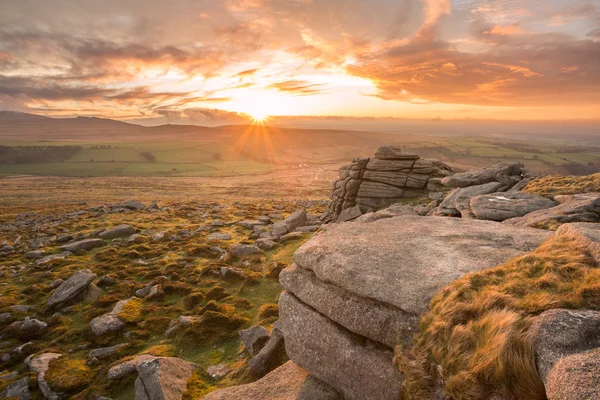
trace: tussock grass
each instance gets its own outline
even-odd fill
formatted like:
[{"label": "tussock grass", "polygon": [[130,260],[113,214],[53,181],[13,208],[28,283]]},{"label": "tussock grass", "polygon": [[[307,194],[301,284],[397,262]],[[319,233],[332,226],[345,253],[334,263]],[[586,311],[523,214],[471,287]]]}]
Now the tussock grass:
[{"label": "tussock grass", "polygon": [[539,400],[546,399],[543,384],[536,369],[530,328],[534,317],[546,310],[558,307],[572,309],[584,308],[600,310],[600,271],[585,242],[573,236],[561,235],[550,238],[534,251],[495,268],[468,275],[446,287],[432,300],[430,311],[421,318],[420,331],[411,350],[397,348],[395,361],[406,378],[403,389],[403,399],[428,399],[442,386],[449,397],[455,400],[487,399],[498,393],[509,398]]},{"label": "tussock grass", "polygon": [[529,183],[525,189],[526,192],[547,197],[551,197],[555,195],[568,195],[593,192],[600,192],[600,173],[586,176],[556,176],[552,175],[539,178]]}]

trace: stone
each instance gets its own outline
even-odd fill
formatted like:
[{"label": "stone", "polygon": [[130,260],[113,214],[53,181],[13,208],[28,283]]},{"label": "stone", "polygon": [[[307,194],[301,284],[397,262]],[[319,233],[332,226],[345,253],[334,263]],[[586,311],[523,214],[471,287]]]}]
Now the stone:
[{"label": "stone", "polygon": [[521,175],[524,166],[519,162],[508,162],[494,165],[481,170],[472,171],[456,174],[443,178],[441,182],[443,185],[458,188],[462,188],[481,185],[492,182],[498,182],[505,181],[504,177]]},{"label": "stone", "polygon": [[502,187],[502,184],[498,182],[491,182],[485,184],[456,189],[449,194],[439,206],[443,209],[451,209],[458,210],[464,219],[474,216],[471,209],[470,203],[472,198],[478,196],[493,193]]},{"label": "stone", "polygon": [[109,356],[115,353],[120,349],[126,345],[126,344],[122,343],[124,344],[119,344],[112,346],[103,348],[99,348],[91,350],[88,354],[88,358],[101,358]]},{"label": "stone", "polygon": [[586,352],[600,347],[600,311],[555,309],[544,312],[539,315],[532,329],[534,333],[534,348],[538,370],[543,381],[547,382],[548,374],[561,359],[572,355]]},{"label": "stone", "polygon": [[404,153],[401,148],[397,146],[390,145],[388,146],[383,146],[378,149],[375,153],[375,157],[379,159],[386,160],[418,160],[419,156],[415,154]]},{"label": "stone", "polygon": [[147,207],[144,204],[139,201],[135,200],[130,200],[122,204],[117,205],[117,207],[127,208],[131,210],[136,210],[141,211],[139,210],[143,210]]},{"label": "stone", "polygon": [[560,224],[576,222],[600,222],[600,193],[587,193],[585,194],[579,194],[571,196],[567,199],[563,199],[563,202],[555,207],[545,209],[532,212],[522,217],[512,218],[504,221],[503,223],[518,226],[523,226],[536,227],[551,224]]},{"label": "stone", "polygon": [[289,216],[283,221],[288,232],[293,232],[297,227],[304,226],[307,220],[307,215],[305,210],[298,210]]},{"label": "stone", "polygon": [[24,377],[9,385],[0,393],[0,397],[6,399],[32,400],[32,397],[28,387],[28,377]]},{"label": "stone", "polygon": [[84,250],[91,250],[95,248],[101,247],[106,245],[106,242],[102,239],[92,238],[90,239],[86,239],[78,241],[61,246],[61,250],[62,249],[66,251],[73,252]]},{"label": "stone", "polygon": [[265,224],[262,221],[258,220],[250,220],[246,221],[241,221],[236,224],[250,230],[251,230],[256,226],[261,226]]},{"label": "stone", "polygon": [[327,384],[311,375],[308,375],[306,379],[301,388],[296,400],[344,400],[341,396],[337,391]]},{"label": "stone", "polygon": [[226,365],[224,364],[216,364],[218,365],[214,365],[207,368],[206,373],[215,379],[221,379],[223,378],[233,371],[233,370]]},{"label": "stone", "polygon": [[45,379],[45,374],[48,370],[50,361],[57,358],[61,357],[63,355],[56,353],[44,353],[34,357],[29,357],[25,360],[25,364],[29,367],[29,369],[37,373],[37,380],[38,386],[42,394],[46,399],[51,400],[57,400],[60,398],[59,395],[52,391]]},{"label": "stone", "polygon": [[403,377],[393,363],[393,352],[391,348],[367,342],[304,304],[288,292],[283,292],[279,301],[281,326],[286,338],[286,350],[291,360],[310,372],[310,374],[337,390],[347,400],[366,400],[399,399]]},{"label": "stone", "polygon": [[268,341],[270,336],[270,332],[265,328],[261,326],[253,326],[253,327],[239,331],[240,337],[250,356],[254,356],[259,353],[262,348],[266,345]]},{"label": "stone", "polygon": [[486,220],[498,221],[499,222],[512,218],[520,217],[535,211],[550,208],[557,205],[554,201],[541,196],[520,192],[513,192],[509,193],[501,193],[482,195],[471,198],[470,205],[472,211],[476,218]]},{"label": "stone", "polygon": [[302,239],[304,237],[302,233],[298,232],[290,232],[290,233],[283,235],[280,237],[280,241],[281,243],[285,243],[291,241]]},{"label": "stone", "polygon": [[234,257],[241,258],[254,254],[262,254],[262,250],[256,246],[254,245],[250,245],[238,244],[231,247],[231,251]]},{"label": "stone", "polygon": [[[303,384],[306,379],[307,375],[306,371],[289,360],[288,362],[268,374],[259,380],[255,382],[244,385],[231,387],[215,391],[204,397],[203,400],[297,400]],[[316,397],[314,400],[321,400]]]},{"label": "stone", "polygon": [[416,216],[399,216],[364,224],[341,224],[316,234],[294,253],[294,261],[298,267],[313,271],[319,280],[332,284],[358,296],[373,299],[399,308],[405,311],[419,314],[426,311],[431,297],[440,289],[468,273],[482,270],[501,264],[514,257],[532,251],[552,233],[535,229],[509,227],[503,224],[488,221],[441,218],[432,219]]},{"label": "stone", "polygon": [[266,251],[271,250],[277,247],[277,243],[270,239],[265,238],[261,238],[256,241],[256,245],[259,249],[264,250]]},{"label": "stone", "polygon": [[357,193],[357,197],[372,198],[402,198],[404,194],[404,189],[399,187],[393,186],[383,183],[365,180],[362,183]]},{"label": "stone", "polygon": [[396,204],[389,207],[385,209],[375,212],[369,212],[354,220],[354,222],[361,223],[368,223],[376,221],[381,219],[390,218],[401,215],[416,216],[418,215],[416,211],[411,207],[400,204]]},{"label": "stone", "polygon": [[262,377],[288,360],[285,350],[285,346],[284,337],[282,331],[276,327],[272,331],[270,338],[258,354],[249,360],[248,365],[252,373],[258,378]]},{"label": "stone", "polygon": [[352,220],[357,218],[364,214],[363,210],[360,205],[356,205],[356,206],[342,210],[338,216],[336,220],[336,222],[344,222]]},{"label": "stone", "polygon": [[48,308],[51,308],[63,305],[75,299],[80,296],[85,296],[86,291],[97,275],[88,270],[85,270],[81,270],[73,274],[54,291],[47,301]]},{"label": "stone", "polygon": [[50,264],[57,260],[63,260],[72,255],[72,253],[68,251],[62,252],[64,253],[50,255],[37,260],[36,263],[37,265],[42,266]]},{"label": "stone", "polygon": [[589,351],[561,358],[548,374],[545,386],[548,400],[584,400],[600,399],[600,348]]},{"label": "stone", "polygon": [[104,335],[108,333],[115,332],[121,330],[126,324],[120,320],[116,314],[109,313],[97,317],[91,320],[89,324],[92,331],[95,335],[100,336]]},{"label": "stone", "polygon": [[170,357],[157,357],[153,359],[145,361],[137,365],[138,378],[135,383],[135,399],[168,400],[180,400],[187,387],[187,382],[197,365],[178,358]]},{"label": "stone", "polygon": [[278,237],[283,235],[289,232],[286,225],[285,221],[281,221],[276,223],[272,226],[271,232],[273,236]]},{"label": "stone", "polygon": [[33,318],[27,317],[19,327],[19,337],[23,340],[36,339],[40,337],[46,330],[48,326],[46,322]]},{"label": "stone", "polygon": [[35,251],[30,251],[25,254],[25,257],[31,260],[34,260],[42,258],[44,253],[42,250],[33,250]]},{"label": "stone", "polygon": [[135,234],[136,230],[131,225],[123,224],[103,231],[98,236],[103,239],[112,239],[131,236],[131,235]]},{"label": "stone", "polygon": [[107,376],[108,379],[111,380],[119,379],[125,376],[133,373],[137,371],[137,366],[143,362],[157,358],[154,356],[145,354],[143,355],[139,355],[130,360],[124,362],[116,365],[109,369]]}]

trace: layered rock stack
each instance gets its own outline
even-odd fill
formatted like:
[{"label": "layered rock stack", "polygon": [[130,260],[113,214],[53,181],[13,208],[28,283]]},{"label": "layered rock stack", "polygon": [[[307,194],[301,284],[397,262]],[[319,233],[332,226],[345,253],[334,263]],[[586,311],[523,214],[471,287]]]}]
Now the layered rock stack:
[{"label": "layered rock stack", "polygon": [[440,183],[443,178],[452,174],[452,169],[441,161],[422,159],[416,154],[405,153],[397,146],[384,146],[377,150],[373,158],[356,159],[349,165],[342,167],[339,172],[340,177],[334,184],[332,190],[332,201],[327,212],[321,218],[326,222],[341,222],[353,219],[367,212],[379,209],[401,201],[405,199],[418,198],[430,195],[434,199],[443,197],[444,186]]},{"label": "layered rock stack", "polygon": [[489,221],[453,218],[427,218],[416,216],[396,216],[367,223],[357,222],[336,225],[314,236],[294,254],[294,264],[280,273],[280,281],[285,291],[280,298],[280,326],[284,334],[286,350],[290,359],[305,369],[309,374],[331,386],[347,400],[385,400],[398,398],[403,378],[393,363],[393,348],[400,343],[409,347],[418,329],[417,323],[420,314],[426,311],[432,296],[442,288],[466,274],[492,267],[533,249],[550,236],[550,232],[529,228],[520,228]]}]

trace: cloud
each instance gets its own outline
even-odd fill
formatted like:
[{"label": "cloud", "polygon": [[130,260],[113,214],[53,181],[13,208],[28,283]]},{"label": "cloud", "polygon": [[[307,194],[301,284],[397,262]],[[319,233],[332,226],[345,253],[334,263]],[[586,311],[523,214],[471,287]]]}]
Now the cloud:
[{"label": "cloud", "polygon": [[301,80],[289,80],[285,81],[279,82],[267,86],[267,89],[274,89],[279,91],[289,93],[295,95],[301,96],[314,95],[325,93],[323,84],[316,84]]},{"label": "cloud", "polygon": [[216,109],[200,108],[187,108],[182,111],[185,115],[193,121],[211,125],[216,124],[245,124],[251,122],[251,118],[248,114],[239,113]]}]

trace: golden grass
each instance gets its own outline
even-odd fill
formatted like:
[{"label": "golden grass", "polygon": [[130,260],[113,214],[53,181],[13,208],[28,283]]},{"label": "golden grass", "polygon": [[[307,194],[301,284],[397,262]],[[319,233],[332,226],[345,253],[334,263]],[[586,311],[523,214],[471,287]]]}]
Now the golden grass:
[{"label": "golden grass", "polygon": [[71,358],[67,356],[61,356],[61,357],[51,360],[49,364],[49,368],[46,373],[45,378],[51,388],[57,392],[77,392],[87,387],[91,382],[94,376],[94,372],[87,366],[84,360]]},{"label": "golden grass", "polygon": [[525,189],[526,192],[547,197],[551,197],[555,195],[567,195],[583,193],[596,192],[600,192],[600,173],[586,176],[557,176],[553,175],[541,177],[529,183]]},{"label": "golden grass", "polygon": [[429,312],[422,317],[420,331],[411,350],[398,348],[396,354],[397,365],[406,377],[403,387],[403,399],[428,399],[440,384],[444,386],[447,395],[456,400],[488,399],[494,394],[521,399],[545,399],[545,392],[535,364],[530,327],[534,316],[546,310],[559,307],[573,309],[583,308],[600,309],[600,272],[584,241],[572,236],[563,235],[552,237],[531,253],[514,259],[501,266],[468,275],[446,287],[432,300]]},{"label": "golden grass", "polygon": [[142,301],[139,299],[131,299],[124,305],[122,311],[118,314],[118,318],[124,322],[128,323],[132,323],[139,322],[142,318]]}]

